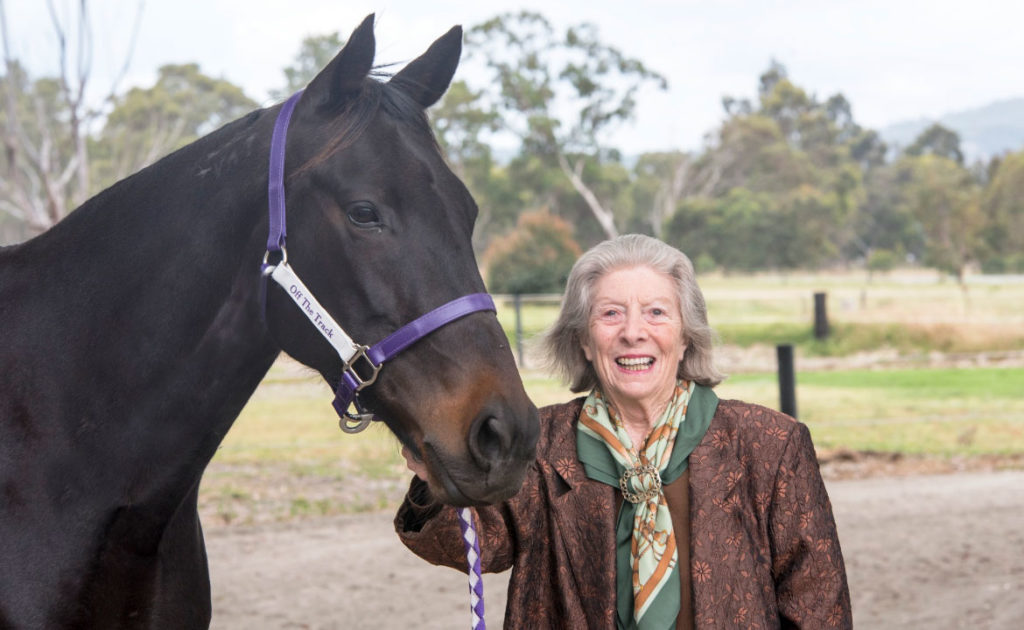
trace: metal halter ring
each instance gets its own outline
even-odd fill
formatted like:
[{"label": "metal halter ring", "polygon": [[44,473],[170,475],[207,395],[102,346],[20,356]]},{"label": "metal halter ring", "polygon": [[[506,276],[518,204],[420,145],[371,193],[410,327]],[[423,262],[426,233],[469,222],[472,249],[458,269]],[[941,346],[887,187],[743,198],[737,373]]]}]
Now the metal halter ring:
[{"label": "metal halter ring", "polygon": [[342,431],[349,434],[355,434],[361,432],[370,425],[374,418],[373,413],[366,413],[354,414],[350,412],[346,412],[344,416],[339,421],[339,426]]},{"label": "metal halter ring", "polygon": [[[661,491],[662,483],[659,472],[652,462],[638,467],[626,469],[620,478],[619,483],[624,499],[634,504],[649,500],[657,497]],[[643,490],[639,492],[633,490],[631,482],[633,478],[639,479]]]},{"label": "metal halter ring", "polygon": [[270,267],[271,269],[278,264],[282,264],[287,263],[288,260],[287,249],[283,246],[278,250],[281,255],[281,260],[280,260],[272,265],[268,264],[269,259],[272,252],[268,249],[265,253],[263,259],[263,263],[264,267]]}]

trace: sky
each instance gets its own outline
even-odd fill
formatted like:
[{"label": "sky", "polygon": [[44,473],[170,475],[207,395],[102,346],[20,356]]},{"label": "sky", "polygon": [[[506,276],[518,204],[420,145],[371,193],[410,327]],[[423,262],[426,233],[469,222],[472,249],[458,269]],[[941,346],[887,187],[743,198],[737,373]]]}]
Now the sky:
[{"label": "sky", "polygon": [[[982,106],[998,100],[1024,96],[1024,51],[1020,29],[1024,22],[1024,3],[1017,0],[931,1],[901,0],[557,0],[473,0],[145,0],[134,55],[121,90],[130,85],[151,86],[162,64],[197,62],[204,73],[232,81],[261,104],[270,104],[269,91],[284,87],[283,68],[293,62],[303,37],[339,31],[344,39],[367,14],[376,13],[377,61],[401,64],[414,58],[455,23],[469,27],[505,11],[534,10],[560,28],[587,21],[598,26],[600,38],[668,78],[668,90],[646,89],[640,93],[636,119],[619,127],[606,141],[627,153],[672,149],[697,150],[722,119],[721,97],[754,98],[759,76],[774,59],[786,66],[791,81],[822,100],[841,91],[852,104],[855,121],[870,128]],[[120,69],[135,17],[135,0],[91,0],[95,43],[92,66],[95,99],[106,92]],[[0,0],[6,8],[10,51],[37,73],[57,71],[57,47],[44,0]],[[72,0],[53,0],[59,13],[69,12]]]}]

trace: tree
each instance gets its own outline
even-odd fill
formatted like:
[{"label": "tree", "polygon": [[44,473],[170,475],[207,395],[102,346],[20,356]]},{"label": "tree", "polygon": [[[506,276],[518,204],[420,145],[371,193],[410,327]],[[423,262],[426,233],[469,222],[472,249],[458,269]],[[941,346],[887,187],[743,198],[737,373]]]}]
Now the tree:
[{"label": "tree", "polygon": [[[806,267],[838,262],[852,249],[864,249],[856,232],[858,212],[867,197],[864,182],[869,172],[885,163],[885,146],[875,133],[861,128],[854,120],[851,103],[840,93],[820,101],[791,81],[783,64],[774,61],[759,78],[757,102],[726,97],[722,100],[727,116],[707,147],[685,167],[686,191],[667,225],[671,238],[681,238],[684,229],[696,255],[713,256],[716,263],[727,268]],[[715,198],[715,203],[698,202],[687,195]],[[706,243],[715,242],[720,250],[701,251]],[[678,217],[678,213],[698,213],[691,217]],[[719,224],[723,217],[729,217],[729,225]],[[734,232],[732,239],[718,229]]]},{"label": "tree", "polygon": [[981,206],[986,224],[983,230],[984,239],[987,249],[988,269],[1002,271],[1024,271],[1024,151],[1005,155],[999,162],[982,199]]},{"label": "tree", "polygon": [[853,235],[848,244],[847,257],[854,259],[861,258],[868,262],[880,252],[887,252],[892,257],[922,260],[925,254],[925,236],[921,224],[915,217],[910,206],[905,199],[905,186],[911,176],[903,164],[884,164],[872,168],[865,174],[864,181],[865,197],[851,221]]},{"label": "tree", "polygon": [[934,155],[947,158],[962,166],[964,162],[964,157],[960,145],[960,138],[957,133],[936,122],[924,130],[904,152],[908,156]]},{"label": "tree", "polygon": [[[32,80],[13,54],[4,4],[0,0],[0,34],[3,40],[4,69],[3,86],[3,176],[0,180],[0,210],[26,223],[32,232],[40,232],[52,226],[87,197],[91,191],[87,134],[90,124],[102,114],[86,102],[86,89],[91,79],[93,32],[87,0],[80,0],[69,23],[62,22],[52,1],[47,4],[57,44],[58,76]],[[139,1],[130,45],[124,56],[124,65],[110,86],[110,94],[114,94],[128,67],[142,9]]]},{"label": "tree", "polygon": [[842,212],[834,194],[811,186],[801,186],[782,194],[756,192],[738,186],[720,198],[691,198],[683,201],[677,213],[666,223],[665,239],[685,252],[695,261],[702,260],[704,268],[711,262],[726,269],[737,270],[817,268],[834,260],[838,254],[836,226],[840,224],[836,216]]},{"label": "tree", "polygon": [[706,182],[705,193],[720,196],[739,185],[753,191],[781,193],[806,185],[826,186],[842,181],[833,171],[842,169],[850,153],[847,142],[859,139],[860,128],[854,123],[850,103],[839,93],[822,103],[791,82],[784,66],[775,60],[759,78],[757,107],[748,101],[725,97],[722,102],[728,116],[715,135],[714,141],[697,162],[696,176]]},{"label": "tree", "polygon": [[964,285],[966,267],[970,262],[978,260],[982,241],[983,216],[979,204],[980,192],[968,170],[950,158],[931,154],[903,157],[898,167],[903,170],[905,180],[903,197],[909,211],[920,225],[925,237],[925,263],[938,269],[956,274],[959,282]]},{"label": "tree", "polygon": [[560,171],[586,205],[606,236],[612,237],[618,234],[615,214],[607,199],[601,197],[586,172],[588,164],[608,160],[613,155],[600,139],[614,126],[631,119],[634,114],[637,92],[648,83],[664,89],[667,85],[664,78],[646,67],[639,61],[600,41],[596,28],[589,24],[579,24],[558,32],[540,13],[522,12],[501,14],[470,29],[466,36],[469,59],[482,61],[490,80],[481,89],[490,110],[501,112],[502,129],[519,140],[521,153],[532,155]]},{"label": "tree", "polygon": [[286,81],[284,87],[280,90],[271,91],[271,97],[277,100],[284,100],[299,90],[304,88],[316,75],[337,53],[344,45],[345,41],[341,39],[339,31],[327,34],[307,37],[302,40],[299,51],[291,65],[283,69]]},{"label": "tree", "polygon": [[637,216],[635,225],[630,231],[646,231],[659,238],[663,238],[665,222],[675,213],[684,199],[690,196],[707,196],[717,182],[709,178],[710,172],[700,168],[700,163],[692,155],[679,151],[646,153],[641,155],[634,166],[633,205],[638,215],[643,211],[643,216]]},{"label": "tree", "polygon": [[497,131],[500,126],[498,113],[481,107],[481,93],[471,89],[465,81],[459,80],[452,83],[440,102],[427,111],[440,147],[453,171],[466,185],[478,204],[479,213],[474,232],[474,247],[479,251],[486,247],[491,230],[512,227],[519,209],[518,205],[513,203],[513,215],[510,219],[503,211],[510,196],[507,187],[502,185],[504,179],[495,174],[495,164],[491,147],[483,139],[487,133]]},{"label": "tree", "polygon": [[581,249],[572,237],[572,228],[567,222],[543,210],[524,213],[519,217],[516,229],[504,237],[495,240],[484,255],[487,272],[489,290],[498,293],[562,293],[572,265],[581,254]]},{"label": "tree", "polygon": [[241,88],[223,79],[214,79],[202,73],[196,63],[161,66],[156,83],[151,88],[133,88],[123,95],[112,98],[113,107],[93,147],[95,176],[102,188],[126,176],[255,108],[257,103],[245,95]]}]

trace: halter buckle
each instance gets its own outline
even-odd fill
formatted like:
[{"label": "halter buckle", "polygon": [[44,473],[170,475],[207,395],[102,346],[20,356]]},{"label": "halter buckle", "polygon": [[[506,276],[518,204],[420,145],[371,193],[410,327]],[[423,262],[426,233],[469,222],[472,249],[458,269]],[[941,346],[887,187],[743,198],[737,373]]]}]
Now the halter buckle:
[{"label": "halter buckle", "polygon": [[[358,345],[356,352],[345,365],[344,372],[348,373],[354,380],[357,384],[354,391],[358,392],[375,382],[382,366],[374,363],[368,356],[367,352],[370,348],[365,345]],[[355,364],[361,360],[365,361],[370,373],[369,377],[364,379],[355,368]]]}]

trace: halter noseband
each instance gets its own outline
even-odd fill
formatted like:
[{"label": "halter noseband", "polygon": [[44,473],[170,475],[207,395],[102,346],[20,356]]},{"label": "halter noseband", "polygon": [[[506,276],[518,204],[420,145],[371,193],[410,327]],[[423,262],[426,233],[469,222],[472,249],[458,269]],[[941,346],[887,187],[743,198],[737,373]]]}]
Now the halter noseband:
[{"label": "halter noseband", "polygon": [[[284,189],[284,165],[287,130],[291,116],[303,91],[298,91],[285,102],[276,120],[271,142],[268,191],[269,199],[269,236],[261,270],[261,291],[265,299],[266,279],[270,277],[279,284],[337,352],[344,365],[344,371],[337,385],[333,405],[341,419],[340,426],[345,432],[356,433],[367,427],[374,416],[364,410],[357,394],[375,381],[384,362],[392,358],[410,345],[446,324],[477,311],[496,311],[492,297],[486,293],[469,294],[451,301],[412,321],[371,347],[355,343],[330,314],[324,309],[298,277],[288,262],[286,246],[286,211]],[[276,263],[269,262],[274,253],[281,257]],[[354,403],[357,413],[353,414],[348,410]]]}]

